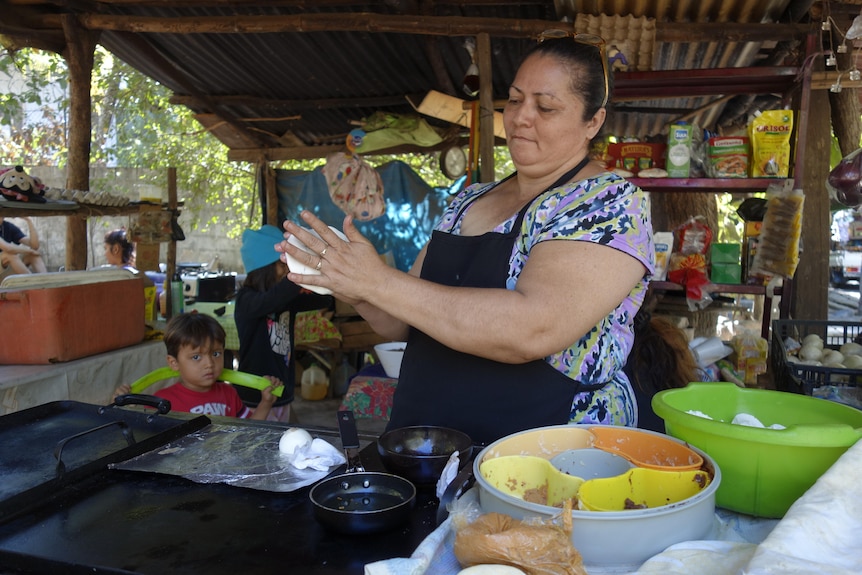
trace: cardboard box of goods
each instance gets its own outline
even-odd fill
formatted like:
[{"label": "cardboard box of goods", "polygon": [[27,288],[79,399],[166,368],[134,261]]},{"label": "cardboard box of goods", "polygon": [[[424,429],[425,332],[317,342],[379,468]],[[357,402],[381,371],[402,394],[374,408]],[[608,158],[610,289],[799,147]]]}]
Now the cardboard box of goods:
[{"label": "cardboard box of goods", "polygon": [[632,142],[624,142],[622,143],[612,143],[608,146],[609,168],[619,168],[631,172],[636,176],[642,170],[654,168],[664,168],[666,144],[662,143]]},{"label": "cardboard box of goods", "polygon": [[667,156],[666,169],[669,178],[688,178],[690,175],[693,132],[693,126],[689,124],[674,124],[669,126],[667,146]]},{"label": "cardboard box of goods", "polygon": [[717,263],[713,262],[711,265],[710,278],[711,282],[719,284],[741,284],[742,265],[738,263]]},{"label": "cardboard box of goods", "polygon": [[725,263],[732,264],[740,262],[741,249],[741,245],[737,243],[712,243],[710,247],[710,259],[712,263]]}]

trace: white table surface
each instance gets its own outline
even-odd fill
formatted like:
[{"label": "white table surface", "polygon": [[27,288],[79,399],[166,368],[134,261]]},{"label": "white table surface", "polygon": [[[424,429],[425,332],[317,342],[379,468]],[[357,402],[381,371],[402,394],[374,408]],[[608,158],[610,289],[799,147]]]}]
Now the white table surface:
[{"label": "white table surface", "polygon": [[130,383],[158,368],[166,365],[166,353],[163,341],[148,341],[135,345],[67,362],[43,365],[0,365],[0,416],[53,401],[70,400],[96,404],[110,403],[114,389],[122,383]]}]

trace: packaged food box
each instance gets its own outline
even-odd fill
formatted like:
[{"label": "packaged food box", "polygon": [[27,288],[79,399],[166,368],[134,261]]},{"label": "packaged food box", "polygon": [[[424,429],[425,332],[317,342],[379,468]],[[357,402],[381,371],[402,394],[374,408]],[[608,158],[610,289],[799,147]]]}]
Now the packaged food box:
[{"label": "packaged food box", "polygon": [[712,243],[710,246],[710,261],[713,263],[730,263],[735,264],[740,262],[741,249],[741,245],[737,243]]},{"label": "packaged food box", "polygon": [[611,143],[608,147],[609,168],[620,168],[630,172],[637,176],[641,170],[656,168],[664,168],[666,144],[662,143],[632,142],[623,143]]},{"label": "packaged food box", "polygon": [[656,258],[655,272],[653,280],[662,281],[666,280],[670,256],[673,248],[673,232],[654,232],[654,242]]},{"label": "packaged food box", "polygon": [[717,284],[740,284],[742,271],[741,264],[737,263],[729,263],[715,262],[711,264],[710,273],[710,281]]},{"label": "packaged food box", "polygon": [[693,135],[693,126],[689,124],[673,124],[669,126],[668,134],[666,170],[669,178],[686,178],[690,177],[691,169]]},{"label": "packaged food box", "polygon": [[749,137],[714,137],[707,140],[707,167],[710,178],[747,178],[749,171]]}]

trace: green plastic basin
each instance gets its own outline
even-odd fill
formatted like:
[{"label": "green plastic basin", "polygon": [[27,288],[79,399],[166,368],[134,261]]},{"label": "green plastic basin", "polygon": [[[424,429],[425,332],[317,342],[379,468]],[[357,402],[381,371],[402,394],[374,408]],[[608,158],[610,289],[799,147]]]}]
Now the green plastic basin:
[{"label": "green plastic basin", "polygon": [[[699,448],[713,458],[722,470],[723,479],[716,493],[716,506],[760,517],[780,518],[797,499],[850,447],[862,436],[862,411],[839,403],[803,395],[762,389],[743,389],[730,382],[690,383],[686,388],[661,391],[651,400],[654,411],[665,420],[666,433]],[[751,427],[730,423],[740,412],[752,415],[768,427],[764,428]],[[687,412],[698,411],[708,415],[712,420]],[[768,425],[782,424],[787,429],[769,429]]]}]

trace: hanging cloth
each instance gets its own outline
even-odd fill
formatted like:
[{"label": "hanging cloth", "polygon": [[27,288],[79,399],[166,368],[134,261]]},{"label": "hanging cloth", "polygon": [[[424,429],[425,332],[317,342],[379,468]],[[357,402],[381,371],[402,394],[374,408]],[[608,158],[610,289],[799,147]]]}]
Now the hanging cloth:
[{"label": "hanging cloth", "polygon": [[362,137],[366,134],[361,130],[354,130],[347,136],[347,152],[330,153],[322,170],[332,200],[342,211],[360,221],[366,221],[374,219],[385,213],[385,200],[383,194],[383,184],[377,171],[353,151],[361,144]]}]

